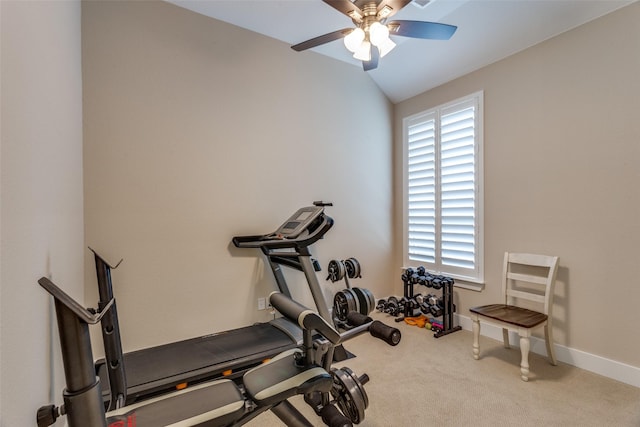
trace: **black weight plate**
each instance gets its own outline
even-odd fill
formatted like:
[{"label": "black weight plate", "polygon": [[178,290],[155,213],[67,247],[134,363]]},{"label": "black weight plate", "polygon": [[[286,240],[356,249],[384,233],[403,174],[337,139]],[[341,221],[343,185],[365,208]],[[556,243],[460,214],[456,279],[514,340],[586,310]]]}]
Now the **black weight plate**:
[{"label": "black weight plate", "polygon": [[329,276],[328,274],[327,280],[331,280],[333,282],[344,279],[345,273],[345,267],[343,261],[331,260],[328,265],[328,270]]},{"label": "black weight plate", "polygon": [[352,257],[344,261],[346,272],[348,277],[351,278],[361,278],[361,268],[359,263],[356,259]]},{"label": "black weight plate", "polygon": [[372,293],[368,289],[355,287],[353,290],[358,299],[359,303],[359,312],[364,315],[368,315],[372,311],[375,306],[375,300]]},{"label": "black weight plate", "polygon": [[333,310],[333,316],[341,321],[346,321],[347,314],[352,311],[357,311],[357,298],[350,289],[345,289],[345,290],[337,292],[334,297]]}]

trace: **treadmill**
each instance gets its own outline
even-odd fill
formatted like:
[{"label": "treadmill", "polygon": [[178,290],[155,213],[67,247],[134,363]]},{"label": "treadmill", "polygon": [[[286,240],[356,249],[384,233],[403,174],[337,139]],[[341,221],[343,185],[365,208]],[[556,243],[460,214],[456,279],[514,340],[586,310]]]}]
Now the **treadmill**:
[{"label": "treadmill", "polygon": [[[122,260],[113,266],[106,261],[93,249],[89,248],[94,254],[99,290],[99,305],[97,311],[101,312],[111,302],[112,306],[104,315],[101,320],[105,358],[95,361],[95,368],[103,386],[103,399],[108,411],[191,385],[225,376],[231,379],[240,379],[243,373],[282,352],[302,344],[302,331],[298,326],[283,317],[267,322],[126,353],[122,351],[116,304],[113,295],[111,270],[117,268]],[[267,258],[280,292],[292,297],[280,267],[287,266],[304,272],[319,313],[330,323],[331,317],[315,272],[320,270],[320,265],[311,258],[309,247],[324,236],[333,224],[333,219],[324,213],[324,207],[332,204],[315,201],[313,206],[300,208],[283,223],[275,232],[265,235],[237,236],[233,238],[234,246],[241,248],[260,248]]]}]

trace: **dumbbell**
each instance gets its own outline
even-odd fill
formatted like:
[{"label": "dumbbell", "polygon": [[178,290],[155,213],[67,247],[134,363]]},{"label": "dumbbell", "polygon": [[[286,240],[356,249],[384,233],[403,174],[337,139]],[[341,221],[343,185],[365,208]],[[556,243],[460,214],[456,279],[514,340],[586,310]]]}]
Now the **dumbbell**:
[{"label": "dumbbell", "polygon": [[411,284],[420,284],[423,279],[424,276],[419,274],[420,273],[415,273],[415,274],[411,276],[410,281]]},{"label": "dumbbell", "polygon": [[438,305],[439,301],[440,298],[437,296],[433,294],[428,294],[426,298],[426,303],[429,305]]},{"label": "dumbbell", "polygon": [[413,303],[412,300],[409,299],[405,297],[401,297],[398,301],[398,309],[394,316],[398,316],[407,312],[411,307]]},{"label": "dumbbell", "polygon": [[427,274],[422,276],[421,277],[420,284],[429,288],[433,287],[433,282],[432,284],[433,278],[434,277],[428,274]]},{"label": "dumbbell", "polygon": [[439,275],[434,277],[432,281],[432,285],[434,289],[440,289],[444,286],[446,285],[453,284],[454,283],[454,279],[449,277]]},{"label": "dumbbell", "polygon": [[425,296],[420,295],[420,297],[418,301],[418,307],[421,311],[422,313],[426,315],[430,314],[430,310],[429,309],[430,305],[429,300],[435,296],[431,294],[429,294]]},{"label": "dumbbell", "polygon": [[384,312],[393,316],[397,316],[400,310],[400,305],[399,301],[396,297],[392,296],[390,296],[387,300],[385,307]]},{"label": "dumbbell", "polygon": [[[415,311],[420,305],[414,296],[413,298],[409,299],[405,302],[403,312],[406,318],[407,317],[414,317],[415,315]],[[420,297],[422,297],[421,294]]]},{"label": "dumbbell", "polygon": [[428,296],[424,296],[421,294],[417,294],[414,298],[416,304],[415,308],[419,308],[422,313],[427,314],[429,313],[428,306],[428,301],[427,303]]},{"label": "dumbbell", "polygon": [[407,268],[403,273],[401,276],[403,283],[408,284],[410,281],[410,277],[414,275],[415,273],[415,271],[411,268]]},{"label": "dumbbell", "polygon": [[[437,304],[429,305],[429,311],[434,317],[438,317],[443,315],[444,313],[444,305],[442,299],[443,298],[439,298],[437,302]],[[456,312],[456,306],[457,305],[453,304],[452,305],[453,312]]]},{"label": "dumbbell", "polygon": [[435,317],[438,317],[443,315],[443,307],[440,306],[436,304],[437,305],[430,305],[429,308],[430,313]]},{"label": "dumbbell", "polygon": [[379,299],[376,305],[376,309],[381,312],[385,312],[387,304],[387,301],[384,299]]}]

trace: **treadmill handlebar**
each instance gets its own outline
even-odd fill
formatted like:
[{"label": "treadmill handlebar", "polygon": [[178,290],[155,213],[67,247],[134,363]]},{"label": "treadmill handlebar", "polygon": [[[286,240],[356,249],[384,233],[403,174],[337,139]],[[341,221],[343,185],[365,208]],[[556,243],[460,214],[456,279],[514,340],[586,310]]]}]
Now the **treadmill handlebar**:
[{"label": "treadmill handlebar", "polygon": [[334,222],[332,218],[323,213],[318,219],[319,222],[314,222],[306,231],[309,233],[303,233],[299,236],[295,238],[288,238],[285,236],[281,236],[274,233],[263,235],[237,236],[233,237],[232,241],[235,246],[239,248],[265,248],[269,249],[298,248],[310,246],[323,237],[332,226]]},{"label": "treadmill handlebar", "polygon": [[272,292],[269,297],[269,301],[274,308],[284,316],[301,327],[306,330],[314,330],[322,335],[333,344],[339,344],[341,340],[341,336],[339,332],[334,329],[328,322],[323,319],[320,315],[279,292]]}]

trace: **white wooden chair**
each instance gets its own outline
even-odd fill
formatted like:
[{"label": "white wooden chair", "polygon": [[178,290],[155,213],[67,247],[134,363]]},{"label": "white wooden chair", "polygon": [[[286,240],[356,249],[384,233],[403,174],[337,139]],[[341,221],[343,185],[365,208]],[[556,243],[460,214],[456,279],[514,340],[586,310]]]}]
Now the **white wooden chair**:
[{"label": "white wooden chair", "polygon": [[[559,257],[531,254],[506,252],[504,258],[502,284],[503,303],[487,305],[470,308],[473,333],[473,355],[475,360],[479,359],[479,352],[480,320],[502,328],[505,348],[510,348],[509,341],[509,331],[516,331],[520,337],[521,361],[521,377],[522,381],[528,381],[529,373],[528,355],[530,348],[530,337],[533,329],[544,326],[547,354],[552,365],[557,365],[552,334],[552,310],[554,289]],[[530,301],[542,307],[540,311],[522,307],[524,300]],[[532,303],[528,303],[527,307],[532,307]]]}]

